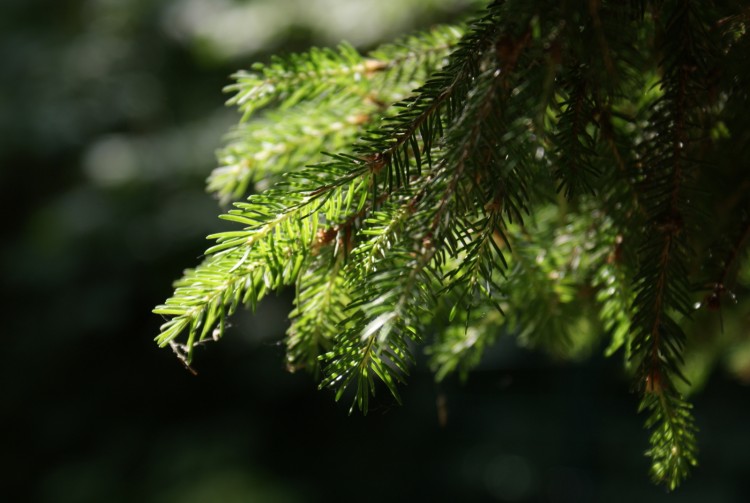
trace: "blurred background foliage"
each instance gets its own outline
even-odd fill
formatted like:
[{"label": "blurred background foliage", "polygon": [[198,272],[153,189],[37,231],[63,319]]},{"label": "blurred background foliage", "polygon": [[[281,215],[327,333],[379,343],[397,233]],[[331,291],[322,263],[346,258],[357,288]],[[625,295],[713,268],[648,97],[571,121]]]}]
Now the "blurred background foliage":
[{"label": "blurred background foliage", "polygon": [[[0,189],[6,216],[2,230],[3,346],[1,367],[4,468],[0,474],[7,501],[74,502],[188,502],[398,500],[467,501],[658,501],[667,495],[647,481],[647,461],[641,452],[647,435],[635,413],[637,398],[629,393],[620,353],[607,359],[601,347],[582,363],[566,363],[524,350],[503,338],[463,386],[454,380],[436,386],[424,360],[403,392],[403,408],[383,396],[368,417],[350,416],[306,375],[284,372],[282,340],[291,303],[288,295],[267,299],[257,315],[240,315],[225,340],[198,355],[198,378],[185,371],[173,355],[154,346],[160,320],[149,311],[170,294],[170,283],[205,250],[204,235],[216,231],[217,202],[204,193],[204,182],[215,162],[214,153],[239,115],[223,106],[228,75],[276,53],[303,50],[311,45],[333,46],[344,38],[363,51],[408,31],[464,18],[481,4],[474,0],[60,0],[3,0],[0,11]],[[715,373],[695,401],[701,441],[700,467],[670,501],[745,501],[750,491],[749,390],[736,378],[746,370],[749,350],[735,352],[730,364],[737,374]]]}]

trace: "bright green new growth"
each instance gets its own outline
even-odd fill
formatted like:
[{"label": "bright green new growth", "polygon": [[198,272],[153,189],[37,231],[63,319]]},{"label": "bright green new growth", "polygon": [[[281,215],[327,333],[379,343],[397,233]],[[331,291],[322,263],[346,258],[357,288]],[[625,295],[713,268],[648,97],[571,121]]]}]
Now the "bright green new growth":
[{"label": "bright green new growth", "polygon": [[586,355],[608,335],[607,356],[623,348],[647,417],[653,478],[674,490],[696,463],[696,426],[683,393],[688,389],[683,360],[688,328],[700,305],[716,310],[736,283],[750,228],[746,190],[748,137],[748,76],[746,27],[750,13],[740,2],[636,1],[528,2],[511,1],[490,4],[484,16],[465,28],[439,28],[362,56],[349,45],[292,56],[237,74],[231,101],[244,114],[207,185],[223,202],[247,197],[221,218],[240,224],[239,230],[214,234],[204,262],[177,281],[174,295],[153,311],[167,317],[156,342],[171,347],[189,366],[196,343],[222,337],[227,319],[240,305],[254,308],[267,292],[294,285],[297,296],[286,341],[289,369],[304,368],[322,378],[321,387],[335,388],[337,400],[353,388],[355,405],[364,412],[381,382],[398,400],[398,386],[406,379],[416,346],[422,343],[438,380],[457,370],[464,376],[501,334],[516,334],[520,342],[572,359]]}]

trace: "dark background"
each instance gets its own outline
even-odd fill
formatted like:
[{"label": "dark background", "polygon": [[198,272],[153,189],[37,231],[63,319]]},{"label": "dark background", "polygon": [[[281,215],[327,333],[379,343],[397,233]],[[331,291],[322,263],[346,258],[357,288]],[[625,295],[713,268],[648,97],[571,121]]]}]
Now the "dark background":
[{"label": "dark background", "polygon": [[737,502],[750,500],[750,395],[747,388],[718,370],[694,401],[700,433],[700,466],[677,493],[670,495],[648,482],[647,436],[619,356],[565,364],[515,347],[505,338],[464,385],[452,380],[437,386],[421,361],[403,392],[403,407],[381,394],[368,417],[347,414],[347,403],[336,404],[308,375],[285,373],[281,345],[291,298],[284,294],[268,299],[255,315],[238,315],[225,339],[198,352],[194,378],[171,353],[153,344],[161,320],[149,311],[169,295],[171,282],[197,261],[206,246],[205,235],[217,229],[218,203],[203,192],[203,181],[214,165],[213,153],[238,115],[223,106],[222,89],[231,73],[269,55],[348,39],[364,50],[399,33],[466,16],[478,2],[410,0],[339,2],[327,1],[90,0],[50,1],[3,0],[0,10],[0,194],[4,216],[0,254],[3,292],[0,380],[2,427],[2,501],[76,502],[417,501],[609,501]]}]

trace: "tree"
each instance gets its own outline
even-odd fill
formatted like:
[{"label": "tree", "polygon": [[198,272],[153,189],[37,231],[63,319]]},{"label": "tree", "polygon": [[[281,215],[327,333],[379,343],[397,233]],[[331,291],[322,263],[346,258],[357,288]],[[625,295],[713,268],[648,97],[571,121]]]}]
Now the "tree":
[{"label": "tree", "polygon": [[737,1],[494,2],[469,26],[435,28],[363,56],[347,45],[277,59],[236,75],[231,102],[244,113],[207,184],[224,203],[244,199],[220,217],[240,225],[240,229],[216,233],[203,262],[176,282],[174,295],[153,311],[167,317],[156,342],[172,348],[190,369],[195,345],[222,337],[229,317],[240,305],[254,308],[267,292],[293,285],[297,295],[286,340],[288,369],[307,369],[340,399],[351,389],[354,407],[367,412],[368,400],[382,382],[398,401],[398,386],[406,379],[417,345],[422,343],[437,380],[455,371],[465,375],[502,333],[565,358],[581,357],[608,337],[607,355],[622,351],[649,428],[653,479],[675,489],[697,462],[696,427],[686,395],[717,358],[743,341],[739,324],[746,305],[732,306],[724,320],[722,307],[750,285],[750,268],[744,259],[750,228],[746,166],[750,129],[747,117],[750,8]]}]

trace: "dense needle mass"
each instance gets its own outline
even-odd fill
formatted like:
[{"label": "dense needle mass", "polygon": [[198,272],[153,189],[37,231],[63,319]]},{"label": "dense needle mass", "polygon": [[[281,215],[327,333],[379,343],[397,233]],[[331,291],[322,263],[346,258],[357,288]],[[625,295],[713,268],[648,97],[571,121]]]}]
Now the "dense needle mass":
[{"label": "dense needle mass", "polygon": [[650,431],[652,477],[674,490],[697,462],[696,427],[684,393],[690,388],[684,359],[699,305],[716,311],[735,290],[748,286],[743,257],[750,229],[745,162],[748,148],[748,9],[739,2],[636,1],[494,2],[479,19],[463,27],[441,27],[362,56],[348,45],[280,58],[237,75],[231,100],[244,114],[209,181],[209,190],[225,201],[240,200],[222,218],[238,223],[238,230],[216,234],[203,262],[177,282],[174,295],[154,311],[168,318],[156,342],[171,346],[190,364],[196,343],[223,335],[226,318],[240,306],[254,307],[267,292],[291,285],[298,292],[286,341],[288,368],[310,370],[340,398],[353,389],[353,406],[367,412],[369,398],[382,383],[396,398],[414,360],[413,351],[422,343],[438,380],[457,370],[464,376],[502,333],[518,336],[519,342],[571,358],[583,356],[608,336],[607,355],[623,349]]}]

